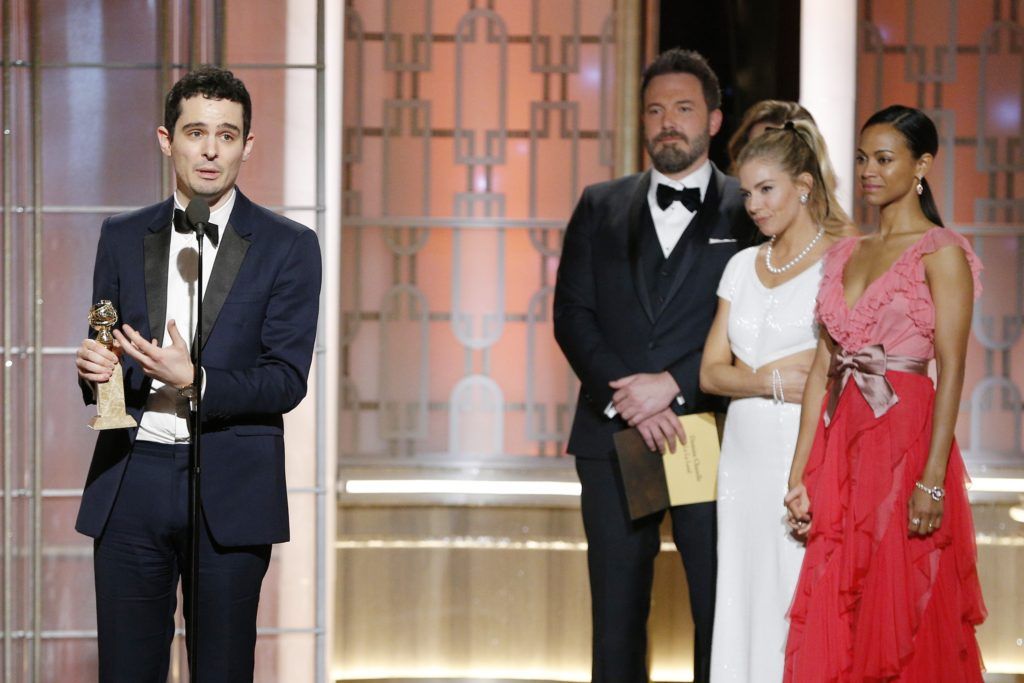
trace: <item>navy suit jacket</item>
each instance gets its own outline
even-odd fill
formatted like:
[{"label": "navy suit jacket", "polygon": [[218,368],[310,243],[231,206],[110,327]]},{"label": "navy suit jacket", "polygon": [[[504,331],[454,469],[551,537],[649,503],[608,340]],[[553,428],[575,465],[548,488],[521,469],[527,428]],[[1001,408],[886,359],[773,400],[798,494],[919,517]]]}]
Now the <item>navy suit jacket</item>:
[{"label": "navy suit jacket", "polygon": [[[253,203],[238,191],[227,226],[221,226],[221,240],[203,301],[203,366],[207,383],[202,403],[202,471],[201,504],[213,538],[225,547],[287,542],[289,535],[282,415],[295,407],[305,395],[317,325],[322,260],[315,232]],[[173,197],[158,204],[106,219],[102,226],[95,264],[92,301],[109,299],[117,309],[121,321],[159,341],[164,337]],[[91,537],[101,536],[129,461],[137,428],[99,432],[75,529]],[[127,412],[140,421],[152,383],[133,359],[125,355],[122,361]],[[82,387],[86,403],[94,402],[91,387]]]},{"label": "navy suit jacket", "polygon": [[606,458],[614,457],[613,433],[629,427],[621,418],[608,419],[604,412],[614,392],[608,382],[632,374],[668,371],[676,381],[686,404],[675,412],[722,411],[725,407],[724,399],[703,394],[699,388],[699,369],[706,337],[717,308],[717,286],[726,263],[740,249],[752,244],[757,233],[744,208],[737,181],[714,168],[703,203],[675,248],[684,250],[663,305],[653,302],[640,258],[647,241],[657,240],[648,205],[649,171],[586,187],[566,229],[554,296],[554,331],[558,342],[581,384],[567,451],[577,457]]}]

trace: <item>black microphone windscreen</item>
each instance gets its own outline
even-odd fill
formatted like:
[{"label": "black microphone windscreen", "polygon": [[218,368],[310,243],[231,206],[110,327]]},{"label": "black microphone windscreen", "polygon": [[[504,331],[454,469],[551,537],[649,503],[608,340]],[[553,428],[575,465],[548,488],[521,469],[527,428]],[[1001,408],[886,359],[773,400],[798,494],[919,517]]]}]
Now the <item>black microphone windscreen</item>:
[{"label": "black microphone windscreen", "polygon": [[209,206],[205,200],[199,197],[193,197],[190,201],[185,212],[188,223],[194,228],[198,225],[209,222],[210,212]]}]

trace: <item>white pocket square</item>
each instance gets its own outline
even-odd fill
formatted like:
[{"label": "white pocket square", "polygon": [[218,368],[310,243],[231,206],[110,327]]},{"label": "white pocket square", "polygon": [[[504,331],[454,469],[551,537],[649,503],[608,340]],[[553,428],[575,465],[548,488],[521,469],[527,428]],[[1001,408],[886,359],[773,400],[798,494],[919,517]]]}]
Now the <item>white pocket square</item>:
[{"label": "white pocket square", "polygon": [[735,238],[708,238],[708,244],[716,244],[733,243],[737,242]]}]

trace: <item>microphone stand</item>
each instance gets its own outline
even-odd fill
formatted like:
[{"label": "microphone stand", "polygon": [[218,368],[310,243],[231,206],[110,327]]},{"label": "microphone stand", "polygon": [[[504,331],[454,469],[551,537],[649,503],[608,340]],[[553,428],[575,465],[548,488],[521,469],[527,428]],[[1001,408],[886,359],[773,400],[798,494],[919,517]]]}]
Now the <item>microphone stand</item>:
[{"label": "microphone stand", "polygon": [[190,584],[189,607],[191,617],[186,629],[186,645],[189,656],[190,683],[199,683],[198,653],[199,635],[199,564],[201,509],[200,499],[202,387],[203,307],[203,250],[204,236],[201,224],[194,227],[198,245],[197,310],[197,321],[192,352],[194,366],[193,385],[194,396],[191,400],[190,419],[191,434],[189,454],[189,505],[188,524],[190,535],[191,553],[189,567]]}]

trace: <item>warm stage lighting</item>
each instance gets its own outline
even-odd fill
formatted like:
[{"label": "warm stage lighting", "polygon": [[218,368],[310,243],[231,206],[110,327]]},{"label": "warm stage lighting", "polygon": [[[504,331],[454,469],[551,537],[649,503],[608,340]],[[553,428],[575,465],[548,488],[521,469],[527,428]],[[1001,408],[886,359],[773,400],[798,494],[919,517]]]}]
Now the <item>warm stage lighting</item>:
[{"label": "warm stage lighting", "polygon": [[573,482],[545,481],[506,481],[462,479],[458,480],[446,479],[356,479],[344,481],[344,491],[348,494],[458,494],[481,495],[548,496],[580,496],[580,484]]},{"label": "warm stage lighting", "polygon": [[[590,681],[590,671],[577,670],[529,669],[524,670],[496,667],[492,668],[486,667],[466,668],[437,666],[415,667],[382,667],[363,667],[348,669],[336,669],[332,675],[333,681],[407,680],[428,679],[432,680],[473,681],[499,680],[504,681],[557,681],[570,683]],[[693,674],[691,669],[671,669],[654,666],[651,676],[652,683],[672,681],[693,681]]]},{"label": "warm stage lighting", "polygon": [[1022,493],[1024,493],[1024,478],[1002,477],[973,477],[968,484],[968,489],[972,492]]},{"label": "warm stage lighting", "polygon": [[1024,523],[1024,499],[1022,499],[1021,502],[1014,506],[1009,509],[1010,518],[1019,523]]},{"label": "warm stage lighting", "polygon": [[[520,480],[513,481],[458,479],[352,479],[344,482],[344,492],[348,494],[446,494],[536,496],[579,496],[580,486],[577,482]],[[967,487],[973,492],[1024,493],[1024,477],[974,477]]]},{"label": "warm stage lighting", "polygon": [[[1024,661],[991,661],[985,658],[985,669],[987,674],[1024,674]],[[1021,647],[1021,641],[1018,639],[1018,647]]]},{"label": "warm stage lighting", "polygon": [[468,668],[436,666],[412,667],[382,667],[361,667],[349,669],[338,669],[333,672],[333,681],[408,680],[428,679],[432,681],[442,680],[463,681],[509,680],[522,681],[548,681],[585,682],[590,680],[589,671],[569,671],[542,669],[518,670],[498,667],[492,668],[484,667]]}]

